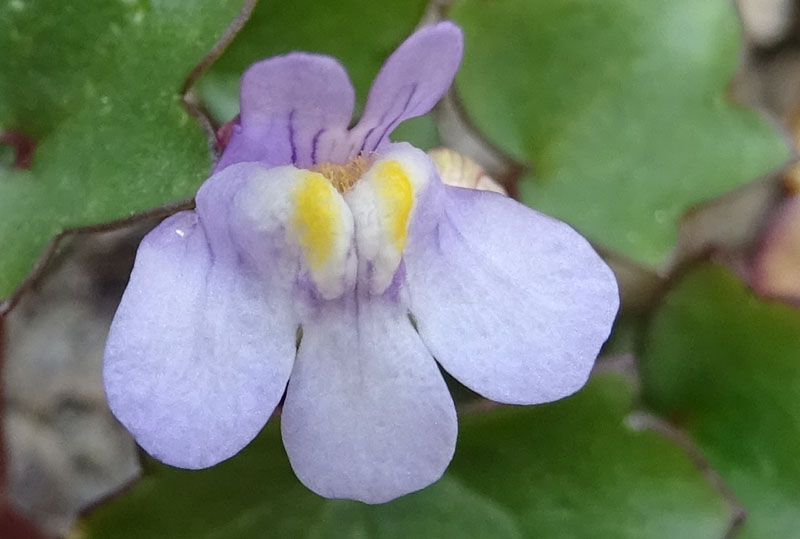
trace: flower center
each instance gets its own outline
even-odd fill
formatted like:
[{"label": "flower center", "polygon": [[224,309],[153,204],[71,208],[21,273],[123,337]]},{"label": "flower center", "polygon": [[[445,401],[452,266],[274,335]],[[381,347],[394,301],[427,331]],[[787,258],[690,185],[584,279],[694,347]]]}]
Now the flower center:
[{"label": "flower center", "polygon": [[329,163],[320,163],[309,169],[323,175],[341,194],[349,191],[364,174],[371,165],[374,160],[373,154],[367,154],[361,153],[351,161],[341,165]]}]

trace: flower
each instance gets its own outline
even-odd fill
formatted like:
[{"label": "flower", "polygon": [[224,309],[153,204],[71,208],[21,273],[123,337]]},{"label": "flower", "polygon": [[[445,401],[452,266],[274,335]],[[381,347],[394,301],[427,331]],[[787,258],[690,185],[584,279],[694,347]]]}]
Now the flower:
[{"label": "flower", "polygon": [[570,227],[499,194],[443,185],[428,155],[406,143],[390,143],[388,136],[401,121],[428,112],[450,86],[462,55],[462,34],[456,25],[446,22],[417,31],[388,59],[373,84],[361,120],[348,131],[355,95],[342,65],[328,57],[295,52],[257,62],[242,77],[240,117],[216,170],[197,192],[196,210],[176,213],[150,232],[140,245],[131,278],[113,322],[106,347],[104,381],[110,408],[148,453],[170,465],[195,469],[211,466],[237,453],[256,436],[286,392],[280,421],[289,461],[300,480],[319,495],[380,503],[422,488],[439,479],[453,455],[457,431],[456,409],[436,362],[467,387],[493,400],[506,403],[542,403],[568,396],[584,384],[601,345],[606,340],[619,303],[614,275],[586,241]]}]

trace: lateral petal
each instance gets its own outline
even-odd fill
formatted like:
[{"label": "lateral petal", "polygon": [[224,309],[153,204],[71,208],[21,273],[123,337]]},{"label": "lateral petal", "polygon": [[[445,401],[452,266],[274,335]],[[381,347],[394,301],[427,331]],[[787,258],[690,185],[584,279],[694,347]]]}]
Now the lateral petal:
[{"label": "lateral petal", "polygon": [[426,215],[427,223],[416,225],[427,233],[415,235],[404,256],[411,307],[421,337],[441,365],[464,385],[496,402],[532,404],[555,400],[573,393],[585,383],[603,342],[607,339],[618,308],[618,289],[613,273],[582,236],[566,224],[525,207],[514,200],[492,192],[444,186],[441,213]]},{"label": "lateral petal", "polygon": [[283,393],[293,365],[297,324],[287,297],[278,290],[267,287],[254,269],[228,253],[212,252],[207,235],[195,212],[181,212],[165,220],[141,242],[131,278],[111,327],[105,353],[104,382],[110,408],[148,453],[168,464],[185,468],[205,468],[233,456],[252,440],[267,421]]}]

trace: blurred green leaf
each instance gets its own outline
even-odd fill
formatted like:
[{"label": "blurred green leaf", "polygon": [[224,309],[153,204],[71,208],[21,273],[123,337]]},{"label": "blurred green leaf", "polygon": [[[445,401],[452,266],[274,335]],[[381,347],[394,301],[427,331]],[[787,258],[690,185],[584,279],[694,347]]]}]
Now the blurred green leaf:
[{"label": "blurred green leaf", "polygon": [[410,119],[400,124],[393,132],[390,139],[397,142],[402,141],[408,142],[417,147],[426,150],[442,145],[441,144],[438,128],[431,114]]},{"label": "blurred green leaf", "polygon": [[255,441],[236,457],[213,468],[198,472],[179,470],[157,465],[153,474],[139,482],[130,492],[96,511],[80,526],[87,537],[100,539],[179,538],[191,539],[268,537],[273,538],[384,538],[439,537],[520,539],[514,519],[493,502],[469,490],[452,477],[445,478],[428,489],[384,505],[371,506],[351,501],[323,499],[308,491],[294,476],[282,447],[277,423],[273,421]]},{"label": "blurred green leaf", "polygon": [[544,537],[551,539],[585,537],[632,538],[721,537],[728,526],[729,508],[704,480],[685,454],[662,436],[648,430],[634,431],[624,422],[633,404],[633,389],[626,379],[615,373],[592,378],[587,387],[574,396],[559,402],[534,408],[506,407],[490,414],[471,416],[463,425],[456,458],[451,469],[469,487],[494,500],[518,517],[520,527],[526,537]]},{"label": "blurred green leaf", "polygon": [[[262,0],[257,5],[248,23],[227,51],[201,79],[198,84],[198,94],[217,121],[224,122],[233,118],[239,112],[238,93],[241,74],[253,62],[271,56],[297,50],[327,54],[336,58],[346,67],[356,89],[357,103],[363,105],[368,89],[384,60],[412,32],[422,16],[426,4],[425,0],[393,0],[381,2],[365,2],[361,0],[346,0],[333,3],[321,3],[314,0],[301,0],[294,2],[280,2],[273,0]],[[430,116],[406,121],[396,130],[392,139],[409,141],[426,150],[440,143],[436,127]]]},{"label": "blurred green leaf", "polygon": [[623,423],[633,399],[630,383],[614,374],[595,379],[579,395],[558,403],[532,408],[505,408],[464,418],[456,457],[444,479],[429,488],[384,505],[370,506],[351,501],[325,500],[305,489],[291,472],[274,422],[240,455],[207,471],[191,472],[159,466],[125,495],[98,509],[81,524],[87,538],[217,538],[274,537],[467,538],[578,537],[657,538],[721,536],[728,524],[729,508],[701,476],[684,453],[661,436],[648,431],[633,431]]},{"label": "blurred green leaf", "polygon": [[676,238],[677,219],[687,208],[744,183],[783,163],[788,157],[788,146],[777,130],[753,111],[730,103],[725,92],[737,64],[740,28],[730,0],[561,0],[455,0],[451,16],[463,26],[466,34],[466,55],[456,83],[467,111],[479,128],[504,149],[534,165],[533,174],[523,180],[520,197],[526,203],[573,224],[590,238],[648,264],[662,264]]},{"label": "blurred green leaf", "polygon": [[30,171],[0,170],[0,298],[7,297],[19,283],[49,239],[65,227],[96,224],[179,199],[191,197],[209,169],[210,161],[206,138],[199,126],[182,108],[178,92],[187,74],[211,47],[241,6],[241,0],[151,1],[142,0],[53,2],[44,0],[12,0],[0,6],[0,129],[14,129],[37,139],[38,145]]},{"label": "blurred green leaf", "polygon": [[653,408],[683,425],[745,506],[748,516],[741,538],[796,537],[800,526],[800,397],[800,312],[784,305],[762,302],[733,275],[721,267],[705,266],[689,274],[666,297],[655,317],[646,340],[642,359],[645,397]]}]

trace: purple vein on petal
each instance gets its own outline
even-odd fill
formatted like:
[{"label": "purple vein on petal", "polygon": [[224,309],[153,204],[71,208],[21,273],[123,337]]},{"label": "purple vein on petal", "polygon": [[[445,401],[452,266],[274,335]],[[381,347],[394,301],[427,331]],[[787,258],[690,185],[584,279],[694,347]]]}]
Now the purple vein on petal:
[{"label": "purple vein on petal", "polygon": [[362,152],[364,151],[366,147],[367,141],[369,137],[375,129],[375,127],[371,127],[367,132],[364,137],[359,151]]},{"label": "purple vein on petal", "polygon": [[312,147],[311,160],[312,164],[316,164],[317,160],[316,158],[317,154],[318,147],[318,143],[321,136],[324,133],[325,129],[323,128],[317,131],[313,137],[312,142]]},{"label": "purple vein on petal", "polygon": [[294,138],[294,126],[293,122],[296,109],[292,109],[289,115],[288,126],[289,136],[289,140],[291,148],[291,160],[292,164],[297,163],[297,153],[296,146]]},{"label": "purple vein on petal", "polygon": [[400,113],[393,121],[388,124],[376,142],[372,149],[373,151],[377,149],[381,142],[400,122],[408,109],[417,89],[417,83],[413,83],[410,93]]},{"label": "purple vein on petal", "polygon": [[369,138],[376,128],[384,123],[390,111],[389,109],[384,111],[379,120],[374,126],[368,129],[362,141],[362,144],[359,151],[363,152],[367,146],[367,142]]}]

